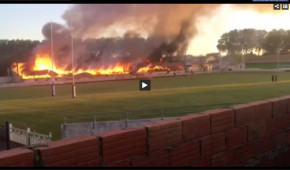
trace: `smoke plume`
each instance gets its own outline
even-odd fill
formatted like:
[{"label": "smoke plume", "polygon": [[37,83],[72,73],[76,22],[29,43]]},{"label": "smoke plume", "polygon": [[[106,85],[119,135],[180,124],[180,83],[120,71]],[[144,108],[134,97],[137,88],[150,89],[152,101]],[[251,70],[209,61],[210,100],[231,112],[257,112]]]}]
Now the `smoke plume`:
[{"label": "smoke plume", "polygon": [[[61,25],[56,23],[52,23],[53,33],[53,46],[56,65],[64,67],[71,68],[70,62],[71,52],[71,28],[74,35],[74,53],[76,68],[94,68],[101,65],[105,67],[113,64],[122,62],[126,63],[133,62],[133,65],[138,68],[141,62],[145,60],[150,60],[150,62],[160,62],[165,60],[169,57],[179,59],[186,53],[190,41],[196,33],[196,23],[198,18],[203,16],[212,15],[212,11],[221,5],[209,4],[115,4],[83,4],[79,5],[74,5],[63,14],[63,18],[66,22],[66,25]],[[50,52],[51,46],[51,24],[47,23],[43,28],[42,32],[46,40],[36,49],[36,53],[43,52]],[[256,8],[261,11],[265,9],[258,6],[251,6],[251,8]],[[242,7],[249,7],[249,5],[241,6]]]}]

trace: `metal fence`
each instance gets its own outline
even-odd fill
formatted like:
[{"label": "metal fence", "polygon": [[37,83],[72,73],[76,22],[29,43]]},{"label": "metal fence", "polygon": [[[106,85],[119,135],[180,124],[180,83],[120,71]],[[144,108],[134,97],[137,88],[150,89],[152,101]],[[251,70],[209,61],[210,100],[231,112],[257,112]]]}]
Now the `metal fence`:
[{"label": "metal fence", "polygon": [[220,108],[227,108],[233,105],[239,104],[241,103],[217,103],[219,104],[201,105],[186,106],[178,107],[156,108],[152,109],[142,110],[130,110],[126,111],[110,112],[99,112],[95,113],[77,114],[69,114],[64,117],[64,123],[66,124],[68,123],[87,122],[112,121],[113,120],[125,120],[144,119],[157,118],[172,117],[176,117],[192,113],[196,113],[201,112],[208,110]]},{"label": "metal fence", "polygon": [[10,136],[10,140],[16,143],[17,143],[28,146],[36,144],[45,144],[51,141],[52,137],[52,135],[50,132],[49,135],[39,134],[41,133],[31,132],[29,127],[27,130],[20,129],[12,126],[12,124],[11,123],[9,128]]}]

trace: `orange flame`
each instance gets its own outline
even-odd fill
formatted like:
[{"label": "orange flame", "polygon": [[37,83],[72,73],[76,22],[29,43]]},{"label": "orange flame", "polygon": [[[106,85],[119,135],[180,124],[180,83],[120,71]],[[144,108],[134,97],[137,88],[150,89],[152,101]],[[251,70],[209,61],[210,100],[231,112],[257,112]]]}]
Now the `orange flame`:
[{"label": "orange flame", "polygon": [[161,66],[155,65],[154,67],[150,62],[150,64],[144,67],[139,68],[137,72],[138,73],[143,73],[153,71],[168,71],[172,70],[168,67]]},{"label": "orange flame", "polygon": [[[37,54],[39,55],[36,55],[33,67],[31,70],[33,72],[42,71],[39,75],[34,73],[32,74],[26,73],[24,70],[26,64],[24,63],[13,63],[13,71],[24,79],[30,79],[47,78],[51,78],[53,73],[57,77],[64,77],[64,76],[73,74],[74,75],[78,75],[83,73],[87,73],[93,75],[108,75],[129,74],[130,72],[130,68],[133,63],[119,63],[106,67],[102,66],[97,68],[89,69],[67,70],[66,70],[55,65],[55,63],[52,63],[50,56],[45,54],[43,55]],[[138,73],[144,73],[152,71],[170,71],[170,68],[162,66],[152,65],[150,62],[147,66],[139,68],[137,72]]]}]

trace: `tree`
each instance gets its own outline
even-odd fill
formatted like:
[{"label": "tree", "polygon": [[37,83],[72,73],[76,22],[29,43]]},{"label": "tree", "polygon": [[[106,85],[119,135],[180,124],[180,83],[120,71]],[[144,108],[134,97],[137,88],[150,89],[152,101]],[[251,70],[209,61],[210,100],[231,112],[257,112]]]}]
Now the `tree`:
[{"label": "tree", "polygon": [[239,40],[238,40],[241,46],[241,48],[242,52],[241,50],[242,55],[248,54],[252,52],[256,47],[256,39],[255,34],[256,36],[256,30],[254,29],[243,29],[238,32]]},{"label": "tree", "polygon": [[23,40],[0,40],[0,76],[6,76],[7,74],[7,69],[11,66],[13,62],[22,62],[27,61],[32,54],[34,48],[40,43],[39,41]]},{"label": "tree", "polygon": [[288,54],[290,51],[290,30],[287,30],[285,33],[284,37],[283,35],[283,40],[282,51],[283,53]]},{"label": "tree", "polygon": [[267,35],[267,31],[263,30],[256,30],[255,38],[256,40],[255,48],[258,53],[259,56],[260,54],[260,53],[262,50],[262,44],[264,40],[266,35]]},{"label": "tree", "polygon": [[227,33],[224,33],[218,41],[218,43],[217,47],[220,52],[225,52],[230,56],[235,54],[241,51],[241,45],[239,39],[239,34],[238,30],[233,30]]},{"label": "tree", "polygon": [[277,30],[273,29],[275,30],[270,31],[266,36],[262,44],[263,49],[264,49],[270,54],[276,54],[279,48],[280,50],[283,46],[283,38],[286,34],[286,32],[285,31],[281,29],[282,30]]}]

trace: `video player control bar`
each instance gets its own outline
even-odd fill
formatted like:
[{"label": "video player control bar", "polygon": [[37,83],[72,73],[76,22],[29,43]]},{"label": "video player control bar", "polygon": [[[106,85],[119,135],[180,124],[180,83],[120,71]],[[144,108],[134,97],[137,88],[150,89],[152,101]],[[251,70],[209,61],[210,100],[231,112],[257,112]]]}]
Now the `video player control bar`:
[{"label": "video player control bar", "polygon": [[254,2],[289,2],[289,0],[251,0]]}]

